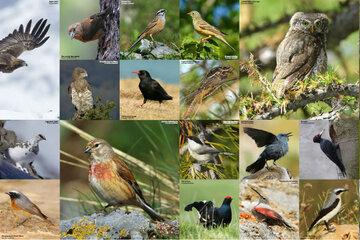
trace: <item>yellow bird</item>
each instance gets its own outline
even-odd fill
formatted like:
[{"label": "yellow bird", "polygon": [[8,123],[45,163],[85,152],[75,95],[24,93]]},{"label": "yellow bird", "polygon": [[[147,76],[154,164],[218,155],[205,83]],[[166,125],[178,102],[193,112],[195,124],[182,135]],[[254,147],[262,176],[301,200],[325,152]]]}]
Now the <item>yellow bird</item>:
[{"label": "yellow bird", "polygon": [[199,12],[195,11],[190,11],[192,12],[186,13],[192,17],[194,29],[200,34],[206,37],[202,38],[201,37],[201,42],[205,42],[206,41],[212,37],[216,37],[228,46],[234,51],[236,51],[226,40],[224,37],[226,34],[222,32],[221,31],[204,20],[202,18]]}]

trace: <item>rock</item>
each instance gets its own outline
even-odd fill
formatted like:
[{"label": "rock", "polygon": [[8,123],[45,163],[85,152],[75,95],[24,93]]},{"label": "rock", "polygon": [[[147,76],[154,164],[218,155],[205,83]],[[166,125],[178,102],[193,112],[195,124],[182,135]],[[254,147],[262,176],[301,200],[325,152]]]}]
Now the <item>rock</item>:
[{"label": "rock", "polygon": [[130,53],[128,56],[128,53],[124,53],[124,54],[127,58],[139,60],[142,59],[163,59],[168,57],[166,56],[175,56],[173,55],[179,56],[179,53],[171,48],[165,44],[160,42],[152,42],[146,39],[142,39],[144,40],[141,40],[141,44],[137,51],[139,53]]}]

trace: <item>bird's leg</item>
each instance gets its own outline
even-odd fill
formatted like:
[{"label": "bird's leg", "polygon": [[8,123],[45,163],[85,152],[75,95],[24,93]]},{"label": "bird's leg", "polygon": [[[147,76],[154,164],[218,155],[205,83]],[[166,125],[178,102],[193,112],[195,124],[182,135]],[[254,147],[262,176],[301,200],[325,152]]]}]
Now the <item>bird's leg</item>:
[{"label": "bird's leg", "polygon": [[150,34],[150,37],[152,40],[154,48],[156,47],[156,43],[154,39],[153,38],[152,34]]},{"label": "bird's leg", "polygon": [[201,38],[201,42],[203,43],[208,41],[207,40],[211,38],[211,36],[207,36],[209,37]]},{"label": "bird's leg", "polygon": [[267,166],[265,166],[268,171],[269,169],[269,164],[268,166],[267,161],[265,161],[265,165]]},{"label": "bird's leg", "polygon": [[324,221],[325,225],[326,225],[327,231],[331,232],[335,232],[336,230],[336,228],[334,227],[331,228],[329,225],[330,224],[326,221]]},{"label": "bird's leg", "polygon": [[146,102],[146,99],[144,97],[143,104],[140,105],[141,108]]},{"label": "bird's leg", "polygon": [[19,226],[25,223],[29,218],[25,218],[25,219],[18,223],[17,226]]},{"label": "bird's leg", "polygon": [[276,164],[276,160],[273,160],[273,165],[278,166]]}]

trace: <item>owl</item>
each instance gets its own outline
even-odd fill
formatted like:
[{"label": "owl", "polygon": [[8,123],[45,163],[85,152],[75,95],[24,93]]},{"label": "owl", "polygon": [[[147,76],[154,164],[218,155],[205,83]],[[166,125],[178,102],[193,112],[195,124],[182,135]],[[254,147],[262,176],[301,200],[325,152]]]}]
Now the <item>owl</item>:
[{"label": "owl", "polygon": [[87,80],[84,78],[88,76],[86,70],[82,68],[78,67],[76,67],[73,72],[72,75],[72,81],[69,87],[68,88],[68,92],[70,96],[72,103],[75,107],[75,110],[81,115],[83,115],[88,110],[93,108],[93,99],[91,87]]},{"label": "owl", "polygon": [[324,72],[326,71],[327,67],[326,43],[329,24],[329,19],[324,13],[309,13],[297,12],[292,17],[290,21],[290,27],[285,37],[280,44],[276,53],[276,67],[273,76],[273,88],[278,98],[282,97],[286,90],[290,89],[293,84],[298,80],[302,80],[314,74]]}]

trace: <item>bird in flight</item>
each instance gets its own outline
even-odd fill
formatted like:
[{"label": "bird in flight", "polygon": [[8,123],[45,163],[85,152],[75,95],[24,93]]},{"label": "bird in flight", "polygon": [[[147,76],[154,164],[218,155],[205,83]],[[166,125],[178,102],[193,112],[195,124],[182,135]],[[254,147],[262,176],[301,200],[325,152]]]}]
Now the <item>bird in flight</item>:
[{"label": "bird in flight", "polygon": [[24,29],[23,24],[20,25],[19,29],[16,29],[6,37],[0,40],[0,71],[6,73],[11,73],[15,70],[28,64],[24,60],[17,58],[25,51],[29,51],[39,47],[43,45],[49,38],[49,36],[45,37],[50,27],[50,24],[46,25],[48,19],[39,19],[31,31],[32,20],[29,21]]}]

